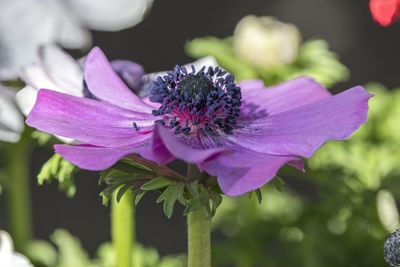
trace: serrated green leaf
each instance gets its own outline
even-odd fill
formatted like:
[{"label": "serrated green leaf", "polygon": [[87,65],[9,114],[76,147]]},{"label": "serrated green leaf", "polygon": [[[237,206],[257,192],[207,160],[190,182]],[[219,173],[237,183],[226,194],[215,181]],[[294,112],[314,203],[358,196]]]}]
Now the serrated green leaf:
[{"label": "serrated green leaf", "polygon": [[142,199],[146,193],[146,191],[144,191],[140,193],[135,195],[135,205],[138,205],[139,203]]},{"label": "serrated green leaf", "polygon": [[118,191],[116,198],[117,202],[119,202],[123,196],[131,187],[132,186],[128,184],[124,184]]},{"label": "serrated green leaf", "polygon": [[64,159],[58,154],[54,154],[42,167],[37,177],[38,184],[42,185],[46,182],[48,183],[54,180],[58,181],[59,185],[58,184],[59,189],[65,193],[69,197],[73,197],[76,192],[76,188],[74,180],[74,175],[78,169],[72,164]]},{"label": "serrated green leaf", "polygon": [[135,165],[127,162],[125,161],[119,161],[121,162],[117,162],[113,167],[113,169],[119,170],[126,173],[139,175],[148,176],[152,176],[153,174],[153,172],[148,170],[144,166],[136,164]]},{"label": "serrated green leaf", "polygon": [[174,183],[176,184],[172,184],[166,188],[157,200],[156,203],[164,202],[163,206],[164,214],[169,218],[171,218],[173,211],[174,206],[179,197],[183,194],[185,185],[181,183]]},{"label": "serrated green leaf", "polygon": [[196,181],[186,185],[186,187],[191,195],[192,195],[193,198],[199,198],[200,194],[200,191],[198,181]]},{"label": "serrated green leaf", "polygon": [[148,182],[141,186],[141,189],[147,191],[160,189],[166,187],[171,184],[171,180],[167,179],[166,177],[160,176]]}]

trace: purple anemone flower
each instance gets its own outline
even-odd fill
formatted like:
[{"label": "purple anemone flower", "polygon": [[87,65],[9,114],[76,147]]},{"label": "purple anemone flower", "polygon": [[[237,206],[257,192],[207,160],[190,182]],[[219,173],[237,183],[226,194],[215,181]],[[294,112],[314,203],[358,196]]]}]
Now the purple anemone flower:
[{"label": "purple anemone flower", "polygon": [[233,197],[259,188],[273,178],[285,163],[303,170],[302,158],[309,158],[326,140],[342,140],[347,138],[367,120],[369,94],[363,87],[358,86],[333,96],[319,84],[310,78],[302,77],[266,89],[262,81],[252,80],[235,83],[234,77],[217,67],[204,67],[199,70],[176,66],[173,70],[155,80],[149,97],[141,98],[132,93],[113,70],[109,62],[100,49],[94,48],[87,57],[84,76],[89,90],[96,98],[91,100],[44,89],[40,90],[36,103],[27,120],[28,125],[49,133],[71,138],[81,143],[76,145],[56,145],[55,150],[66,159],[83,169],[92,170],[103,170],[110,167],[124,156],[135,154],[159,164],[166,164],[176,159],[181,159],[216,177],[223,192]]}]

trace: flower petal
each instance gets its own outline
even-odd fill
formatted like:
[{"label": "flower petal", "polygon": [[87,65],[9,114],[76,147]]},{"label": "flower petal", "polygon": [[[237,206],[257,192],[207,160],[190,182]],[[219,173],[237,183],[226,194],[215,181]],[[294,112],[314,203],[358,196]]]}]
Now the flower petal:
[{"label": "flower petal", "polygon": [[307,105],[332,96],[324,87],[314,80],[308,77],[300,77],[275,86],[269,87],[265,87],[263,82],[259,80],[250,80],[239,82],[238,84],[241,88],[243,104],[241,111],[241,117],[249,119],[256,119],[262,117],[269,116],[302,106]]},{"label": "flower petal", "polygon": [[114,148],[97,147],[93,146],[81,145],[54,145],[55,152],[59,154],[68,161],[82,169],[94,171],[98,171],[106,169],[110,167],[116,163],[120,159],[127,155],[131,154],[135,149],[134,147]]},{"label": "flower petal", "polygon": [[342,140],[347,138],[365,122],[367,118],[368,108],[368,101],[371,96],[363,87],[359,86],[353,88],[332,97],[323,100],[270,116],[251,122],[248,127],[245,127],[239,130],[232,136],[228,136],[230,141],[248,149],[261,153],[273,155],[305,157],[309,157],[325,142],[329,140]]},{"label": "flower petal", "polygon": [[296,159],[292,157],[273,156],[247,151],[224,152],[213,159],[200,164],[200,168],[210,174],[210,175],[217,176],[218,182],[223,192],[230,196],[236,196],[258,189],[275,177],[279,169],[285,164]]},{"label": "flower petal", "polygon": [[23,88],[17,92],[16,97],[16,102],[18,106],[24,115],[27,116],[34,106],[36,101],[37,95],[37,91],[38,90],[28,85]]},{"label": "flower petal", "polygon": [[[90,99],[82,98],[56,92],[50,90],[42,89],[39,92],[36,104],[27,119],[27,124],[38,129],[52,134],[74,139],[81,142],[97,146],[112,147],[121,147],[144,142],[151,138],[153,126],[153,116],[132,111],[117,107],[108,103]],[[134,121],[139,128],[139,131],[134,128]]]},{"label": "flower petal", "polygon": [[134,62],[127,60],[113,60],[111,63],[113,69],[119,76],[128,87],[131,90],[136,94],[138,95],[141,89],[142,83],[142,78],[145,72],[142,66]]},{"label": "flower petal", "polygon": [[[79,96],[83,96],[83,70],[81,64],[57,46],[53,45],[48,45],[40,47],[39,52],[39,57],[41,66],[46,73],[49,78],[59,87],[60,87],[59,92],[64,92],[73,95]],[[36,88],[53,88],[40,83],[36,84]]]},{"label": "flower petal", "polygon": [[118,31],[133,26],[141,21],[152,5],[153,0],[134,0],[136,1],[126,0],[100,1],[95,0],[69,0],[68,5],[84,24],[90,28],[95,30]]},{"label": "flower petal", "polygon": [[183,160],[190,163],[200,163],[213,156],[225,150],[226,149],[220,148],[202,149],[198,149],[190,146],[180,141],[177,136],[172,133],[169,129],[165,127],[160,125],[156,125],[155,129],[155,133],[159,136],[162,141],[164,145],[172,155],[179,159]]},{"label": "flower petal", "polygon": [[85,145],[54,145],[55,151],[67,160],[79,167],[86,170],[98,171],[106,169],[110,167],[123,157],[132,154],[137,154],[148,160],[154,161],[158,164],[166,164],[175,159],[164,146],[159,142],[155,142],[149,139],[145,142],[139,143],[138,144],[125,147],[110,148],[93,146],[84,144]]},{"label": "flower petal", "polygon": [[140,98],[134,94],[116,74],[107,58],[99,48],[95,47],[90,52],[85,60],[84,77],[90,91],[98,98],[102,100],[124,108],[136,111],[150,113],[153,109],[152,107],[142,102]]},{"label": "flower petal", "polygon": [[15,97],[15,92],[7,88],[0,85],[0,140],[8,142],[16,142],[20,139],[20,135],[24,128],[23,119],[17,108],[14,101]]}]

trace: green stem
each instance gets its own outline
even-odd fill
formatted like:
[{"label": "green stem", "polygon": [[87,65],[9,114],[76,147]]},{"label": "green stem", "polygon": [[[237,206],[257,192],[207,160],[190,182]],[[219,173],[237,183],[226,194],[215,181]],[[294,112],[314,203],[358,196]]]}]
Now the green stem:
[{"label": "green stem", "polygon": [[9,158],[8,171],[9,178],[7,182],[8,187],[6,192],[7,204],[7,213],[10,233],[13,239],[15,248],[17,251],[24,252],[28,243],[32,237],[32,217],[31,210],[30,183],[29,170],[31,149],[30,142],[30,130],[26,129],[23,134],[20,141],[16,144],[10,145],[8,154]]},{"label": "green stem", "polygon": [[201,208],[188,214],[187,222],[188,224],[188,267],[211,267],[211,220],[205,208]]},{"label": "green stem", "polygon": [[129,189],[122,197],[118,203],[116,199],[116,193],[113,197],[112,212],[112,240],[116,253],[116,267],[133,267],[132,253],[134,242],[134,202],[132,193]]},{"label": "green stem", "polygon": [[[188,267],[211,267],[211,219],[205,207],[204,207],[189,213],[187,218],[188,234]],[[197,168],[193,165],[189,165],[188,170],[187,177],[194,179],[201,174]]]}]

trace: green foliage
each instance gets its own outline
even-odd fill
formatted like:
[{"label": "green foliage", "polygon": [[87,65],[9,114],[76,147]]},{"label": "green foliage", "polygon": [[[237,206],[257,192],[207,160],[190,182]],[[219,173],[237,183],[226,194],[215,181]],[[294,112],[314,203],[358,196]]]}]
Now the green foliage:
[{"label": "green foliage", "polygon": [[160,166],[156,164],[139,157],[132,158],[126,158],[114,165],[113,167],[102,172],[99,181],[100,184],[104,183],[108,186],[99,194],[103,197],[103,204],[107,206],[113,194],[117,191],[117,202],[130,188],[135,196],[135,203],[138,204],[144,195],[149,191],[156,190],[160,192],[157,203],[163,203],[163,210],[165,215],[169,218],[172,216],[175,205],[178,202],[186,207],[185,215],[204,206],[211,217],[215,215],[216,210],[221,203],[222,199],[218,188],[215,179],[204,174],[201,174],[208,184],[200,183],[199,180],[193,180],[176,172],[165,166]]},{"label": "green foliage", "polygon": [[[98,249],[96,258],[91,259],[88,254],[81,245],[79,239],[73,236],[65,230],[60,229],[55,231],[51,238],[52,242],[54,243],[55,247],[44,241],[34,241],[29,247],[27,256],[34,262],[36,267],[114,267],[116,264],[116,254],[112,245],[109,243],[102,244]],[[143,267],[184,267],[185,260],[185,256],[181,255],[161,257],[155,249],[146,248],[139,244],[136,244],[132,252],[133,256],[133,261],[132,266]]]},{"label": "green foliage", "polygon": [[238,80],[249,79],[263,79],[266,84],[270,85],[279,83],[298,76],[305,75],[312,77],[321,83],[328,87],[345,80],[349,77],[349,71],[338,59],[335,53],[329,50],[327,42],[323,40],[311,40],[302,44],[297,58],[294,63],[278,67],[265,69],[250,65],[242,60],[235,54],[232,43],[232,38],[220,39],[213,37],[203,37],[194,39],[186,44],[186,50],[189,55],[198,58],[210,55],[216,58],[217,62],[225,69],[234,74]]},{"label": "green foliage", "polygon": [[64,159],[58,154],[54,154],[42,167],[41,171],[38,175],[38,184],[43,185],[44,183],[48,183],[54,180],[58,181],[59,185],[59,189],[65,193],[69,197],[73,197],[76,192],[76,188],[74,180],[74,175],[78,169],[78,168],[73,165]]},{"label": "green foliage", "polygon": [[39,145],[43,146],[50,142],[54,137],[51,135],[40,131],[34,130],[31,135],[32,139],[35,139],[38,143]]},{"label": "green foliage", "polygon": [[[225,198],[214,219],[214,227],[228,239],[215,244],[214,258],[216,262],[215,266],[276,266],[339,267],[358,266],[367,267],[386,266],[383,257],[383,243],[390,229],[383,215],[377,210],[378,192],[390,192],[398,203],[400,199],[400,90],[389,91],[377,84],[367,85],[368,90],[376,95],[370,101],[369,120],[348,141],[328,142],[307,162],[308,168],[304,174],[285,167],[279,174],[285,181],[285,186],[282,191],[276,190],[281,187],[270,183],[262,189],[263,202],[259,205],[256,200],[243,197],[236,199]],[[398,213],[393,203],[390,209],[386,205],[386,212]],[[389,214],[390,218],[399,218]]]}]

